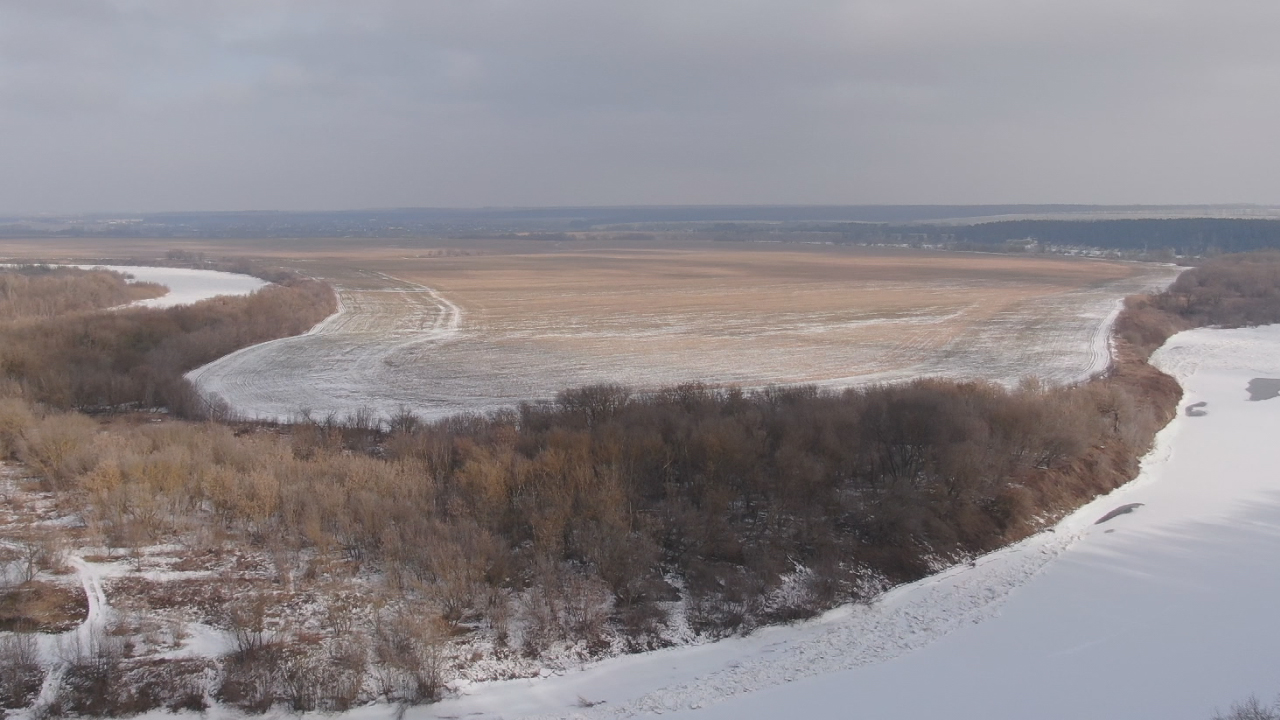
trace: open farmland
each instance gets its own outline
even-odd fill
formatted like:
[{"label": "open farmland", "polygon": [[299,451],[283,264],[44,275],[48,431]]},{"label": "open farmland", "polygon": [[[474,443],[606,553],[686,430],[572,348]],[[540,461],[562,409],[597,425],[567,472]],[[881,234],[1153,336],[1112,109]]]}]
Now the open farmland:
[{"label": "open farmland", "polygon": [[1165,285],[1177,274],[1174,268],[1049,257],[874,251],[818,246],[749,246],[721,243],[680,246],[510,243],[421,252],[387,247],[343,256],[324,251],[288,258],[336,285],[343,309],[307,335],[247,348],[190,374],[205,395],[220,398],[242,416],[285,419],[307,410],[315,416],[348,416],[364,408],[385,417],[403,406],[428,419],[465,411],[484,411],[551,396],[563,388],[613,381],[643,389],[691,381],[749,386],[802,383],[838,386],[927,375],[1015,382],[1030,374],[1058,382],[1070,382],[1103,369],[1108,361],[1106,331],[1122,296]]}]

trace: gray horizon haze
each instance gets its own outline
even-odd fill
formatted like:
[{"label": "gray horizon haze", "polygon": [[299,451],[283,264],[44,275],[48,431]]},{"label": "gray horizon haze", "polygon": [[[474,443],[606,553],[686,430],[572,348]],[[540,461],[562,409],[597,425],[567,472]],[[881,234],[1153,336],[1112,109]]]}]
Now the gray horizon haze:
[{"label": "gray horizon haze", "polygon": [[752,204],[1274,204],[1280,202],[1280,145],[1273,140],[1280,116],[1280,3],[1257,0],[1076,0],[839,0],[606,3],[583,0],[220,0],[200,4],[149,0],[13,0],[0,5],[0,159],[8,170],[0,181],[0,213],[440,207]]}]

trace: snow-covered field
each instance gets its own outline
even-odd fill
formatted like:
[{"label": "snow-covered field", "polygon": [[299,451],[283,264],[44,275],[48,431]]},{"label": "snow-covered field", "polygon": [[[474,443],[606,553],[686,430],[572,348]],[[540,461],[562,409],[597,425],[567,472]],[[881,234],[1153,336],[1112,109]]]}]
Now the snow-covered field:
[{"label": "snow-covered field", "polygon": [[[1137,480],[1075,512],[1054,529],[950,571],[895,590],[872,605],[840,608],[818,620],[712,644],[618,658],[556,676],[464,687],[460,697],[408,713],[420,717],[565,717],[604,718],[661,715],[694,718],[952,718],[980,720],[1042,718],[1202,720],[1253,693],[1268,699],[1280,690],[1280,630],[1274,598],[1280,597],[1280,488],[1279,399],[1249,401],[1248,385],[1254,378],[1280,378],[1280,326],[1235,330],[1195,330],[1176,335],[1156,354],[1155,364],[1176,376],[1186,391],[1182,406],[1203,403],[1204,415],[1182,414],[1162,431]],[[355,714],[373,717],[387,711],[369,708]],[[1108,513],[1128,506],[1132,509],[1099,523]]]},{"label": "snow-covered field", "polygon": [[194,303],[214,297],[247,295],[266,285],[265,281],[248,275],[208,270],[163,267],[131,266],[76,265],[82,269],[100,268],[130,275],[137,281],[157,283],[169,288],[169,292],[163,296],[134,302],[132,306],[162,308]]},{"label": "snow-covered field", "polygon": [[[633,292],[622,303],[606,289],[553,300],[542,290],[480,295],[473,312],[463,300],[425,285],[382,275],[374,287],[338,287],[342,310],[308,334],[248,348],[193,371],[189,377],[205,395],[219,398],[247,418],[292,419],[305,409],[315,417],[349,416],[364,408],[384,418],[402,407],[428,419],[469,411],[486,411],[553,396],[564,388],[614,381],[645,389],[694,381],[755,387],[771,384],[814,383],[835,387],[929,375],[992,380],[1011,384],[1030,374],[1052,382],[1073,382],[1107,367],[1109,330],[1123,296],[1163,288],[1177,275],[1177,268],[1143,265],[1130,274],[1050,293],[1023,283],[973,280],[921,283],[864,281],[858,287],[863,307],[798,309],[822,294],[848,292],[848,285],[785,284],[732,288],[737,305],[706,300],[721,290],[681,285],[681,295]],[[518,311],[520,303],[550,307],[545,314]],[[893,300],[876,307],[877,296]]]}]

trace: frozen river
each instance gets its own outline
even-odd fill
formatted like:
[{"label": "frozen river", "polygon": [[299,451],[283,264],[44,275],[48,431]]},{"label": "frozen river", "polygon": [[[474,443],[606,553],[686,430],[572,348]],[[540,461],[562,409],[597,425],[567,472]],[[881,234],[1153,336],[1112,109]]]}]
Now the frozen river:
[{"label": "frozen river", "polygon": [[163,296],[139,301],[131,305],[142,307],[162,308],[194,303],[214,297],[247,295],[268,284],[262,280],[248,275],[208,270],[142,266],[76,265],[82,269],[100,268],[130,275],[137,281],[157,283],[169,287],[169,292]]}]

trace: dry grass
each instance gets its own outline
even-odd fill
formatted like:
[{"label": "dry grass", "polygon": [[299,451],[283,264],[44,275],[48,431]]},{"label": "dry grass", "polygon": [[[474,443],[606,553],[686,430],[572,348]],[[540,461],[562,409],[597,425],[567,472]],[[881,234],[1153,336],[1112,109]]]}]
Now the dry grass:
[{"label": "dry grass", "polygon": [[88,607],[84,592],[79,586],[68,586],[35,580],[24,583],[0,596],[0,630],[27,632],[57,633],[73,629],[86,619]]},{"label": "dry grass", "polygon": [[895,253],[816,248],[793,250],[747,248],[722,243],[710,248],[678,249],[609,248],[424,260],[392,269],[395,276],[436,288],[464,309],[466,327],[500,345],[529,345],[566,360],[594,358],[606,365],[647,366],[675,363],[698,375],[733,375],[737,365],[762,379],[787,382],[821,380],[893,370],[916,362],[966,336],[977,334],[1000,315],[1099,283],[1124,280],[1136,274],[1134,266],[1058,259],[951,254]]}]

